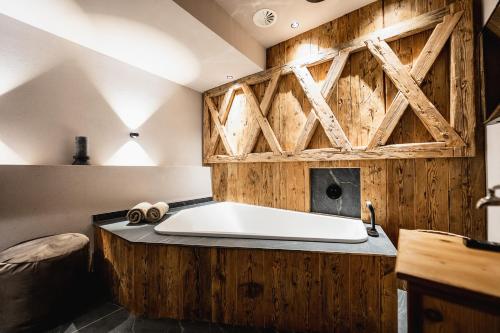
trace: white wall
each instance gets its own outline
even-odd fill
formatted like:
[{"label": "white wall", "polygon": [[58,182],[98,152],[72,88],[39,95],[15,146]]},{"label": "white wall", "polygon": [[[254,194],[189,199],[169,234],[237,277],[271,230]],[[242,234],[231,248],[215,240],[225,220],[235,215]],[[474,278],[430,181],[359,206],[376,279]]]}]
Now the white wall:
[{"label": "white wall", "polygon": [[99,213],[126,209],[141,201],[156,202],[160,200],[172,202],[209,196],[211,192],[210,183],[210,169],[195,166],[172,167],[57,166],[0,166],[0,250],[25,240],[51,234],[67,232],[81,232],[91,235],[91,215]]},{"label": "white wall", "polygon": [[496,7],[498,3],[498,0],[481,0],[481,5],[482,25],[484,26]]},{"label": "white wall", "polygon": [[[130,140],[128,132],[137,130],[141,135],[137,141],[155,165],[189,165],[201,163],[201,94],[197,92],[153,75],[4,16],[0,16],[0,75],[1,79],[0,102],[0,141],[12,149],[28,164],[71,164],[74,148],[74,135],[84,135],[89,137],[91,160],[93,164],[107,164],[115,152]],[[122,162],[134,163],[132,155],[131,160]],[[1,163],[8,163],[0,158]]]},{"label": "white wall", "polygon": [[[487,176],[487,182],[488,188],[500,184],[500,150],[499,146],[500,138],[500,124],[486,126],[486,133],[487,137],[486,146]],[[489,207],[487,216],[488,220],[488,226],[487,230],[488,234],[488,240],[493,241],[500,242],[500,207]],[[484,26],[498,4],[498,0],[481,0],[482,12],[482,23]]]},{"label": "white wall", "polygon": [[[133,67],[7,17],[0,14],[0,249],[30,238],[54,233],[72,231],[89,233],[91,214],[126,209],[140,201],[176,201],[211,196],[210,169],[201,167],[201,94],[195,91]],[[94,166],[84,167],[65,166],[71,164],[74,151],[74,138],[78,135],[88,136],[90,161]],[[129,138],[130,131],[139,131],[140,137],[134,141]],[[20,166],[7,166],[10,164],[24,164]],[[111,164],[120,166],[101,166]]]},{"label": "white wall", "polygon": [[[499,145],[500,141],[500,123],[486,126],[487,143],[486,142],[487,180],[488,188],[500,184],[500,149]],[[493,241],[500,242],[500,207],[488,207],[488,240]],[[500,191],[497,191],[497,195],[500,195]]]}]

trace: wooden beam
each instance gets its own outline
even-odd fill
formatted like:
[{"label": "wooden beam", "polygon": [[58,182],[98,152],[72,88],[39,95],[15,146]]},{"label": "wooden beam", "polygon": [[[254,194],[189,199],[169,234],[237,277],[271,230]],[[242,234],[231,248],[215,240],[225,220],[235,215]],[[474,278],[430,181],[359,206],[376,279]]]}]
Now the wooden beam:
[{"label": "wooden beam", "polygon": [[[231,88],[226,92],[218,112],[219,118],[222,125],[224,125],[227,119],[235,95],[236,89],[232,88]],[[217,145],[218,139],[219,137],[218,132],[216,127],[215,126],[212,130],[211,134],[210,139],[211,142],[215,141],[215,146]]]},{"label": "wooden beam", "polygon": [[[321,94],[325,100],[328,100],[334,88],[335,87],[349,57],[350,51],[351,50],[347,49],[341,51],[333,60],[326,77],[321,90]],[[298,153],[306,149],[319,123],[319,121],[314,112],[309,112],[306,122],[300,134],[293,152]]]},{"label": "wooden beam", "polygon": [[430,143],[425,143],[390,145],[369,151],[365,151],[365,147],[359,147],[347,152],[333,148],[311,149],[305,150],[298,154],[294,154],[287,152],[281,155],[277,155],[271,152],[261,153],[252,153],[245,156],[239,156],[217,155],[209,157],[208,164],[227,163],[255,163],[260,162],[264,163],[271,162],[305,162],[335,160],[362,160],[399,159],[422,158],[443,158],[461,156],[456,154],[454,147],[447,147],[443,142],[432,142]]},{"label": "wooden beam", "polygon": [[476,67],[475,63],[474,22],[474,9],[476,2],[468,0],[457,0],[454,4],[456,8],[464,11],[462,18],[453,32],[450,39],[450,124],[460,135],[466,143],[465,150],[465,156],[475,156],[476,150],[480,151],[483,149],[479,144],[476,148],[475,138],[476,128],[476,106],[475,89],[476,77],[475,73]]},{"label": "wooden beam", "polygon": [[260,106],[262,113],[266,116],[269,110],[277,90],[278,85],[281,74],[280,72],[277,72],[273,74],[267,87],[263,98],[260,104]]},{"label": "wooden beam", "polygon": [[436,141],[445,142],[449,145],[454,147],[463,146],[464,142],[460,137],[439,112],[422,91],[415,80],[411,76],[400,61],[396,55],[385,41],[377,40],[368,40],[366,43],[367,47],[381,65],[383,69],[399,91],[404,95],[410,105],[429,132]]},{"label": "wooden beam", "polygon": [[211,117],[209,109],[207,104],[205,101],[205,95],[202,95],[203,114],[202,115],[202,157],[203,165],[206,166],[208,156],[210,156],[209,153],[211,141]]},{"label": "wooden beam", "polygon": [[[215,105],[212,100],[209,96],[205,96],[205,101],[208,106],[211,115],[216,127],[216,129],[228,154],[232,157],[234,155],[233,150],[227,138],[227,135],[224,127],[220,121],[218,112]],[[212,136],[209,148],[208,156],[212,156],[215,152],[217,141],[217,135],[214,140]]]},{"label": "wooden beam", "polygon": [[324,51],[317,55],[297,60],[281,66],[274,67],[264,71],[253,74],[215,88],[209,90],[204,93],[211,97],[218,96],[224,93],[231,87],[237,87],[242,83],[246,83],[252,85],[269,80],[276,71],[280,72],[284,75],[291,73],[295,67],[307,66],[308,67],[329,61],[338,55],[340,51],[347,48],[353,52],[357,52],[366,49],[365,40],[372,39],[379,39],[389,41],[395,40],[416,34],[423,31],[433,28],[442,21],[444,16],[450,12],[450,5],[398,23],[333,47]]},{"label": "wooden beam", "polygon": [[267,119],[263,115],[260,108],[258,101],[255,95],[251,89],[247,84],[243,83],[242,88],[245,95],[249,104],[250,109],[253,115],[256,119],[259,125],[262,130],[263,134],[272,150],[276,154],[282,154],[283,152],[279,143]]},{"label": "wooden beam", "polygon": [[351,50],[347,48],[340,51],[338,55],[334,58],[327,74],[327,76],[322,86],[321,93],[326,100],[330,99],[331,94],[339,79],[346,64],[350,54]]},{"label": "wooden beam", "polygon": [[304,125],[294,148],[294,153],[299,153],[307,148],[318,126],[319,122],[317,117],[315,113],[311,111],[308,115],[306,119],[306,123]]},{"label": "wooden beam", "polygon": [[375,31],[371,33],[367,34],[341,44],[336,47],[337,51],[343,49],[350,48],[352,53],[366,49],[365,41],[371,39],[379,39],[388,42],[401,39],[433,28],[443,20],[444,16],[450,13],[451,6],[446,6],[441,8],[415,17]]},{"label": "wooden beam", "polygon": [[[442,23],[438,24],[429,38],[411,70],[410,74],[420,86],[427,73],[430,69],[446,43],[459,20],[463,12],[461,11],[451,15],[445,16]],[[367,150],[373,149],[386,143],[409,104],[402,92],[398,92],[387,111],[386,115],[367,146]]]},{"label": "wooden beam", "polygon": [[[278,71],[273,74],[265,91],[264,96],[260,104],[260,109],[264,117],[267,117],[268,113],[276,92],[281,75],[282,74]],[[247,154],[252,152],[257,141],[259,133],[261,128],[256,121],[250,121],[249,126],[248,137],[245,145],[243,149],[243,154]]]},{"label": "wooden beam", "polygon": [[448,149],[445,142],[426,142],[422,143],[414,143],[398,144],[394,144],[382,146],[377,148],[376,151],[383,152],[388,151],[403,152],[401,151],[408,152],[413,151],[413,152],[430,150],[439,149]]},{"label": "wooden beam", "polygon": [[306,67],[294,67],[294,73],[303,89],[306,96],[311,104],[313,111],[324,129],[326,135],[330,141],[333,147],[337,147],[348,151],[352,149],[351,145],[339,123],[317,86],[309,71]]}]

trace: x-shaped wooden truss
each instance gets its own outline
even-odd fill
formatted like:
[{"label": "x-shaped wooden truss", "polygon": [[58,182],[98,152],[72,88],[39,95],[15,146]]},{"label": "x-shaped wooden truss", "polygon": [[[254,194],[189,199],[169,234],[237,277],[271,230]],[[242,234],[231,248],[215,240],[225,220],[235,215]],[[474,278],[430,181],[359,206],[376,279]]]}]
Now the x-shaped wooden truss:
[{"label": "x-shaped wooden truss", "polygon": [[[235,160],[252,162],[257,161],[316,160],[334,158],[339,159],[346,155],[348,159],[360,158],[407,157],[415,153],[430,152],[444,156],[449,156],[441,153],[448,148],[453,155],[453,149],[463,147],[464,141],[429,100],[419,87],[441,51],[462,16],[462,11],[449,14],[450,6],[443,9],[428,13],[348,42],[313,59],[302,63],[298,62],[265,71],[237,81],[228,87],[224,86],[212,90],[205,94],[205,100],[215,125],[211,133],[208,151],[209,162],[221,162]],[[394,84],[398,91],[382,122],[366,147],[352,147],[347,137],[327,102],[342,73],[350,54],[367,48],[381,65],[383,70]],[[273,131],[266,117],[277,89],[280,77],[291,72],[295,75],[312,107],[293,152],[284,152]],[[224,125],[229,113],[236,89],[242,89],[246,98],[254,120],[250,124],[249,135],[244,145],[243,151],[236,154],[227,137]],[[436,142],[408,144],[385,145],[391,134],[408,106],[414,111]],[[413,67],[408,71],[386,42],[411,35],[435,27]],[[322,127],[333,148],[323,149],[306,149],[319,123]],[[315,82],[307,67],[332,60],[327,76],[321,87]],[[261,130],[273,153],[251,154]],[[263,99],[259,102],[249,85],[267,81],[269,80]],[[219,136],[228,155],[214,155]],[[225,94],[218,111],[211,97],[220,95],[221,90]]]}]

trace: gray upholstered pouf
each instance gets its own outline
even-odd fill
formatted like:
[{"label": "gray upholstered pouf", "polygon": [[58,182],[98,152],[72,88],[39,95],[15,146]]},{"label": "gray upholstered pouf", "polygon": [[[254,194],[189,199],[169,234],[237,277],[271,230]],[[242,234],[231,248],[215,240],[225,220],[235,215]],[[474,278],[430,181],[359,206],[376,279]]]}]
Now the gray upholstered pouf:
[{"label": "gray upholstered pouf", "polygon": [[89,239],[83,234],[69,233],[36,239],[19,244],[7,249],[0,253],[0,332],[39,331],[46,328],[71,312],[78,303],[83,287],[82,283],[87,276],[89,259]]}]

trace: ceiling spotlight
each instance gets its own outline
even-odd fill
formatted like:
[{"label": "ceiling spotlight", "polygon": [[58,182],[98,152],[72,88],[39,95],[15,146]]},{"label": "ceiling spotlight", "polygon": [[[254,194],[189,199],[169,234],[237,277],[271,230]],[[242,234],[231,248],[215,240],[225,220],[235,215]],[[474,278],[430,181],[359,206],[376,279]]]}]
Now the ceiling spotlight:
[{"label": "ceiling spotlight", "polygon": [[325,0],[306,0],[307,2],[314,3],[318,3],[323,1]]},{"label": "ceiling spotlight", "polygon": [[229,80],[232,80],[233,78],[233,76],[232,75],[228,75],[225,77]]},{"label": "ceiling spotlight", "polygon": [[299,22],[297,21],[293,21],[291,24],[291,28],[295,29],[299,27]]}]

